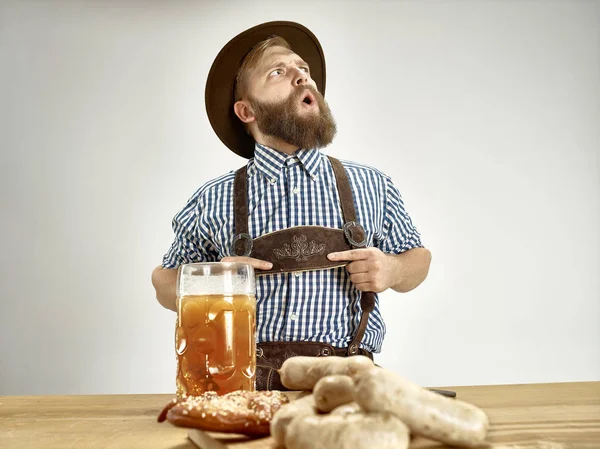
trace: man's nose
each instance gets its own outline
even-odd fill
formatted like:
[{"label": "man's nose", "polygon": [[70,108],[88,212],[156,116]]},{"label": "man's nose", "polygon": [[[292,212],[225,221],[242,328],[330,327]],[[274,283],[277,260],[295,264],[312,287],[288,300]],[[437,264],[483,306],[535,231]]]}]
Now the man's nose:
[{"label": "man's nose", "polygon": [[307,73],[297,68],[295,69],[296,73],[294,76],[294,85],[303,85],[308,83],[308,78]]}]

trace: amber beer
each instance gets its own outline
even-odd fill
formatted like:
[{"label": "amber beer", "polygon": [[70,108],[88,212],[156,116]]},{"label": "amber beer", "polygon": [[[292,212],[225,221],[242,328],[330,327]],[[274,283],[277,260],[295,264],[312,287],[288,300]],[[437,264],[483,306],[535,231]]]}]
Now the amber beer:
[{"label": "amber beer", "polygon": [[177,357],[177,395],[181,397],[189,395],[198,396],[207,391],[214,391],[220,395],[239,390],[253,391],[255,387],[256,357],[256,305],[254,279],[254,271],[250,265],[236,263],[207,263],[203,264],[189,264],[182,266],[178,280],[178,313],[175,340],[175,346]]}]

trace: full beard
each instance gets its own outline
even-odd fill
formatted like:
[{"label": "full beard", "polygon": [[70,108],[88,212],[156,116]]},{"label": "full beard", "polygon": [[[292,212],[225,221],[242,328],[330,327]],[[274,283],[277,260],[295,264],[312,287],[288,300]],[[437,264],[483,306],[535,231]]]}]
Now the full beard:
[{"label": "full beard", "polygon": [[[288,143],[303,149],[316,149],[324,147],[331,143],[336,133],[336,125],[329,108],[321,94],[311,86],[301,86],[286,99],[279,102],[263,103],[253,99],[248,100],[256,118],[257,127],[263,134],[280,139]],[[318,111],[307,111],[302,113],[298,110],[301,106],[301,99],[306,89],[310,90],[318,105]]]}]

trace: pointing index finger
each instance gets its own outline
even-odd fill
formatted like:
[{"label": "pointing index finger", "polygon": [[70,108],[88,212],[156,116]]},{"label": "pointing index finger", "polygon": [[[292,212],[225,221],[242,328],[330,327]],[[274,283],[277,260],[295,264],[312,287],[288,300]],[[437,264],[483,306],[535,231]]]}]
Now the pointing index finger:
[{"label": "pointing index finger", "polygon": [[366,252],[360,249],[356,250],[350,250],[339,252],[331,253],[327,256],[329,260],[349,261],[360,260],[367,258]]}]

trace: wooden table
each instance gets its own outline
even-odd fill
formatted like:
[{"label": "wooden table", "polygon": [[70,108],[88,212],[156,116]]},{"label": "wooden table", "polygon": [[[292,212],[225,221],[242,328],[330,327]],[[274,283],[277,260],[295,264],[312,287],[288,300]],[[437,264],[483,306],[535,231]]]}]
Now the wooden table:
[{"label": "wooden table", "polygon": [[[0,448],[48,448],[92,448],[197,449],[187,438],[187,429],[175,427],[168,423],[158,424],[156,419],[160,410],[172,397],[168,395],[101,395],[95,396],[0,396]],[[456,391],[460,399],[473,403],[487,412],[491,422],[489,440],[493,449],[559,449],[600,448],[600,382],[462,387],[442,387]],[[233,446],[237,448],[272,448],[269,438]],[[416,439],[411,447],[417,449],[437,449],[445,446],[425,440]]]}]

